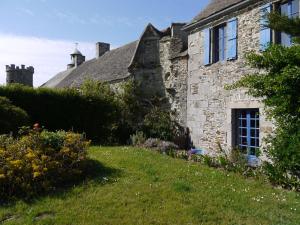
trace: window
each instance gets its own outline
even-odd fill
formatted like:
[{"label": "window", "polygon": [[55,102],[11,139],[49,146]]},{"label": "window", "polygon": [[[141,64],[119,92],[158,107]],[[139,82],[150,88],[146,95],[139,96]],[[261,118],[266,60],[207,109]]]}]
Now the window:
[{"label": "window", "polygon": [[214,32],[213,55],[214,59],[213,62],[223,61],[225,60],[226,44],[226,25],[224,24],[215,28],[214,27]]},{"label": "window", "polygon": [[272,31],[271,29],[267,27],[268,22],[267,18],[267,14],[271,12],[272,6],[271,4],[267,4],[260,8],[260,50],[263,51],[265,50],[272,41]]},{"label": "window", "polygon": [[286,1],[282,1],[282,3],[277,3],[271,4],[269,3],[262,6],[260,12],[260,50],[263,52],[270,43],[274,43],[281,44],[288,47],[292,45],[292,36],[283,32],[275,32],[266,26],[268,22],[267,18],[267,14],[272,11],[272,9],[278,10],[282,15],[285,15],[291,18],[295,17],[299,17],[299,0],[290,0]]},{"label": "window", "polygon": [[237,20],[238,19],[234,18],[223,24],[213,28],[208,28],[203,30],[204,38],[204,65],[208,65],[220,61],[236,59],[237,57]]},{"label": "window", "polygon": [[260,121],[259,110],[257,109],[240,109],[242,110],[237,110],[237,124],[236,122],[237,128],[237,140],[236,140],[238,148],[244,153],[250,155],[256,155],[257,151],[259,150],[260,142],[259,136],[260,130]]},{"label": "window", "polygon": [[[299,17],[299,0],[290,0],[285,3],[280,5],[280,11],[282,15],[285,15],[291,18]],[[282,32],[280,36],[281,41],[279,42],[283,45],[288,47],[292,45],[292,36],[283,32]]]}]

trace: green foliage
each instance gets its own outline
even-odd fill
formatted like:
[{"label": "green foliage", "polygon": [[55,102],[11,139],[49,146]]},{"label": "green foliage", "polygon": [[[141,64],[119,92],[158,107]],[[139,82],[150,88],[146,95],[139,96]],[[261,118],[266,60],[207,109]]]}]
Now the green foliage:
[{"label": "green foliage", "polygon": [[272,183],[283,186],[286,188],[294,189],[300,192],[300,125],[299,125],[278,128],[276,138],[272,139],[272,144],[268,150],[271,157],[273,161],[272,163],[266,163],[265,168],[268,175]]},{"label": "green foliage", "polygon": [[[38,123],[52,131],[59,130],[73,130],[80,133],[86,133],[87,137],[96,142],[104,144],[108,142],[114,134],[114,130],[119,118],[119,108],[117,103],[113,101],[111,96],[100,93],[99,95],[94,94],[96,91],[91,89],[87,90],[88,85],[84,85],[82,93],[80,91],[73,89],[53,89],[39,88],[35,89],[19,85],[0,86],[0,96],[4,96],[11,100],[13,104],[25,110],[29,114],[31,124]],[[96,88],[102,89],[101,84],[95,84]]]},{"label": "green foliage", "polygon": [[12,104],[7,98],[3,97],[0,96],[0,134],[8,133],[17,131],[19,127],[23,126],[28,124],[29,120],[29,118],[26,112],[22,109]]},{"label": "green foliage", "polygon": [[96,162],[109,166],[101,173],[97,173],[97,179],[86,180],[83,184],[78,185],[60,194],[46,196],[31,202],[20,201],[0,208],[0,220],[4,224],[53,224],[57,225],[68,224],[76,225],[89,224],[112,224],[132,225],[139,224],[148,225],[152,224],[193,225],[207,224],[230,225],[236,224],[251,225],[273,225],[278,224],[299,225],[300,217],[299,209],[300,207],[299,194],[280,189],[276,189],[265,183],[251,179],[245,179],[239,175],[218,170],[194,163],[174,159],[148,151],[135,148],[121,147],[95,147],[89,149],[89,154]]},{"label": "green foliage", "polygon": [[131,144],[134,146],[139,146],[143,145],[146,141],[146,137],[142,131],[137,131],[136,133],[130,136]]},{"label": "green foliage", "polygon": [[115,94],[111,89],[108,83],[104,83],[99,81],[87,79],[83,83],[80,87],[80,93],[84,96],[98,98],[105,100],[115,101]]},{"label": "green foliage", "polygon": [[[292,188],[300,190],[300,120],[300,45],[294,45],[290,47],[286,47],[278,45],[271,45],[266,51],[260,54],[252,53],[248,55],[249,64],[254,68],[259,69],[259,73],[246,76],[236,83],[228,87],[229,89],[240,88],[248,88],[248,93],[253,96],[262,98],[267,110],[269,117],[276,121],[276,125],[277,129],[274,136],[267,139],[268,145],[267,149],[268,156],[272,161],[272,163],[266,163],[265,169],[271,181],[275,184],[281,185],[285,187]],[[295,41],[299,43],[300,29],[300,18],[292,19],[275,13],[269,14],[270,27],[280,31],[286,32],[291,34],[296,38]]]},{"label": "green foliage", "polygon": [[6,136],[1,136],[0,153],[0,197],[1,201],[7,200],[16,197],[29,198],[36,195],[53,190],[55,188],[67,184],[71,181],[75,181],[83,176],[84,169],[83,164],[87,159],[87,148],[89,144],[82,135],[70,132],[59,132],[53,133],[46,131],[39,132],[35,130],[30,130],[27,134],[22,136],[17,139],[12,139]]},{"label": "green foliage", "polygon": [[294,41],[297,43],[300,43],[300,38],[299,40],[300,34],[300,29],[298,29],[300,26],[300,18],[298,17],[296,17],[292,19],[287,16],[283,16],[279,13],[277,12],[273,12],[268,15],[269,24],[268,27],[270,27],[272,29],[277,30],[290,34],[294,37]]},{"label": "green foliage", "polygon": [[145,110],[141,102],[141,93],[139,93],[138,84],[132,80],[128,80],[128,81],[123,83],[120,88],[121,90],[116,96],[121,115],[118,122],[118,128],[117,132],[118,132],[117,136],[121,137],[120,142],[122,143],[126,143],[130,137],[130,135],[140,130],[141,125],[143,116],[144,116]]},{"label": "green foliage", "polygon": [[144,132],[147,136],[148,137],[154,138],[158,138],[162,140],[172,141],[174,139],[176,132],[177,128],[177,124],[172,119],[169,112],[163,110],[159,108],[155,107],[146,115],[144,120],[143,127]]}]

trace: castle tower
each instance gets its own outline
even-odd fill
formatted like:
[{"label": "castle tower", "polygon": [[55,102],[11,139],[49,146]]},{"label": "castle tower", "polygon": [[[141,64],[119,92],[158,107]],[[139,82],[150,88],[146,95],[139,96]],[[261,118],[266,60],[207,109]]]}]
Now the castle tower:
[{"label": "castle tower", "polygon": [[6,75],[7,73],[6,82],[8,86],[8,84],[17,83],[22,84],[28,86],[33,87],[33,80],[34,68],[31,66],[26,68],[25,65],[21,65],[21,68],[17,66],[17,67],[13,64],[9,65],[6,65]]},{"label": "castle tower", "polygon": [[81,52],[78,49],[78,43],[76,43],[76,46],[74,51],[71,55],[71,59],[72,63],[68,64],[67,67],[68,69],[76,67],[74,68],[76,68],[80,65],[85,62],[85,56],[83,56]]}]

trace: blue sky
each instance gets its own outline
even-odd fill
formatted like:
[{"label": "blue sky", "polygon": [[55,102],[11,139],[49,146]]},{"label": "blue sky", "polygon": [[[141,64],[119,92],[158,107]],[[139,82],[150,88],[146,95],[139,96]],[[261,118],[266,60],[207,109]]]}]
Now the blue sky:
[{"label": "blue sky", "polygon": [[208,4],[209,0],[92,0],[0,0],[0,83],[4,83],[5,73],[4,68],[5,64],[22,64],[33,65],[36,69],[35,78],[35,85],[38,86],[60,71],[65,69],[66,64],[69,62],[69,54],[73,47],[75,42],[78,42],[80,50],[89,58],[94,57],[94,43],[99,41],[111,43],[114,48],[132,41],[138,39],[146,25],[150,22],[158,28],[161,29],[168,27],[171,22],[184,22],[189,21],[204,7]]}]

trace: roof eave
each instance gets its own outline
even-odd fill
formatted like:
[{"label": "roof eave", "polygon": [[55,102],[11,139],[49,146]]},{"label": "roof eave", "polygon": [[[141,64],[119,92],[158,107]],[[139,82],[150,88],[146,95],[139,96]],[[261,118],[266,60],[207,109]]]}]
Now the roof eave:
[{"label": "roof eave", "polygon": [[218,18],[222,18],[221,17],[240,9],[246,7],[251,4],[259,1],[257,0],[245,0],[245,1],[238,3],[229,7],[225,9],[215,13],[205,18],[188,24],[182,28],[184,31],[189,32],[196,28],[201,27],[209,23]]}]

